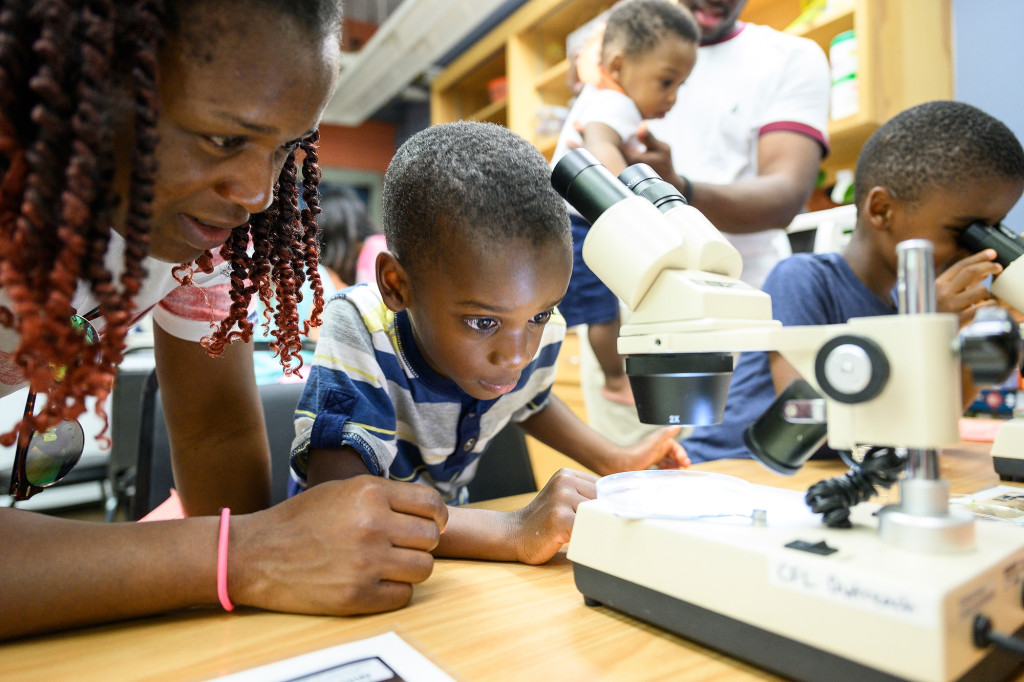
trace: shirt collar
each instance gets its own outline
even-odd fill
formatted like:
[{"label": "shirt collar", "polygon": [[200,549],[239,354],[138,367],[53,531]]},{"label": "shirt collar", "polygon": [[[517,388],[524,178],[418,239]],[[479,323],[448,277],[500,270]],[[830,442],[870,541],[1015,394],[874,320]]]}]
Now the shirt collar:
[{"label": "shirt collar", "polygon": [[748,24],[744,22],[737,21],[732,31],[726,35],[715,40],[700,43],[700,47],[712,46],[720,44],[730,40],[737,36],[745,29]]}]

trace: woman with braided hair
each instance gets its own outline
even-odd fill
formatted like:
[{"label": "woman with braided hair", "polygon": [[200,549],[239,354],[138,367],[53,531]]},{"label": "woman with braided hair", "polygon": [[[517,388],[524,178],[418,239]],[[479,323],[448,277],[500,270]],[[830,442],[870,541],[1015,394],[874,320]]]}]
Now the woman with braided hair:
[{"label": "woman with braided hair", "polygon": [[[338,79],[341,0],[5,0],[0,5],[0,397],[26,385],[47,399],[36,415],[30,405],[22,424],[0,424],[0,443],[8,445],[82,414],[86,397],[105,398],[125,348],[125,330],[152,309],[156,366],[173,455],[177,489],[190,519],[148,524],[83,524],[9,508],[0,509],[0,639],[199,605],[241,603],[273,610],[331,614],[370,613],[403,606],[432,568],[431,551],[447,518],[436,491],[368,476],[322,487],[270,508],[269,449],[253,369],[249,307],[273,299],[274,344],[287,371],[298,368],[299,335],[318,323],[323,294],[317,273],[317,126]],[[316,293],[311,320],[299,320],[296,292],[307,281]],[[12,494],[24,498],[38,489],[21,483],[18,461],[12,474]],[[80,318],[89,312],[99,340],[81,334]],[[287,44],[287,55],[266,48]],[[308,209],[297,210],[300,191]]]}]

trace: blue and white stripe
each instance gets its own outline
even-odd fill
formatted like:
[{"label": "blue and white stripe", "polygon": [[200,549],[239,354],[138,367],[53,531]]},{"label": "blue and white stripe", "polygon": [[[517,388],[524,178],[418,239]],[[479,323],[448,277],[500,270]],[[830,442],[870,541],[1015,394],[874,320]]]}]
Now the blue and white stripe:
[{"label": "blue and white stripe", "polygon": [[565,332],[564,320],[556,313],[546,325],[538,352],[523,373],[515,390],[494,400],[480,401],[464,393],[454,382],[440,375],[429,366],[416,347],[406,312],[395,314],[386,307],[375,287],[358,285],[338,293],[327,304],[312,367],[296,413],[296,438],[292,449],[293,490],[304,488],[309,449],[337,449],[347,444],[359,452],[371,473],[400,480],[419,482],[436,488],[449,503],[465,502],[465,486],[474,476],[479,458],[491,439],[510,421],[525,420],[546,404],[555,376],[556,360]]}]

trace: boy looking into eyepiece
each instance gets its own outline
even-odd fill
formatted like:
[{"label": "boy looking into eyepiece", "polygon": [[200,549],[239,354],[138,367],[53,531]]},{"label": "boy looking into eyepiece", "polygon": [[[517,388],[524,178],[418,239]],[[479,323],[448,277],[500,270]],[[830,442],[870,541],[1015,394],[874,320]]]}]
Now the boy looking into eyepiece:
[{"label": "boy looking into eyepiece", "polygon": [[[858,158],[854,180],[857,223],[850,241],[841,253],[797,254],[778,263],[765,281],[764,290],[772,296],[773,316],[787,326],[841,324],[854,317],[896,314],[897,243],[911,239],[929,239],[934,245],[937,312],[958,313],[962,327],[970,323],[979,307],[996,305],[983,281],[1002,272],[992,248],[972,253],[958,244],[958,235],[975,222],[998,225],[1024,192],[1024,151],[1014,134],[1001,121],[970,105],[952,101],[933,101],[910,108],[887,121],[866,142]],[[799,374],[778,352],[743,352],[734,372],[722,424],[698,428],[684,442],[692,461],[751,456],[743,441],[743,432]],[[976,392],[965,374],[964,398],[967,402]]]},{"label": "boy looking into eyepiece", "polygon": [[[313,365],[296,415],[297,445],[293,451],[293,490],[367,473],[432,486],[453,506],[467,501],[466,487],[487,444],[511,419],[531,435],[600,474],[647,468],[688,466],[686,454],[674,438],[679,428],[664,428],[629,448],[618,447],[585,425],[551,391],[565,326],[556,308],[566,290],[572,266],[571,237],[564,203],[550,186],[550,168],[535,147],[503,127],[485,123],[459,122],[431,127],[413,136],[398,150],[386,173],[383,191],[383,222],[389,250],[377,256],[377,290],[363,284],[338,293],[327,305]],[[565,469],[556,473],[526,508],[509,513],[453,507],[437,555],[543,563],[568,541],[577,503],[595,497],[594,475]]]}]

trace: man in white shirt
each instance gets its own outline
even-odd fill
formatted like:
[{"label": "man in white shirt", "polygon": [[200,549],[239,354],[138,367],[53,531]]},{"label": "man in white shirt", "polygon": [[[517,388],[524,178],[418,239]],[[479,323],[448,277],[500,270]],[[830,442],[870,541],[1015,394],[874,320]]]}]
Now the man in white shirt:
[{"label": "man in white shirt", "polygon": [[744,261],[742,280],[759,287],[774,264],[791,253],[784,229],[804,207],[813,190],[821,160],[827,152],[829,77],[827,58],[817,44],[767,27],[736,21],[747,0],[682,0],[697,18],[702,38],[695,68],[678,93],[677,104],[664,119],[648,123],[647,152],[627,154],[629,162],[646,162],[673,184],[739,249]]}]

